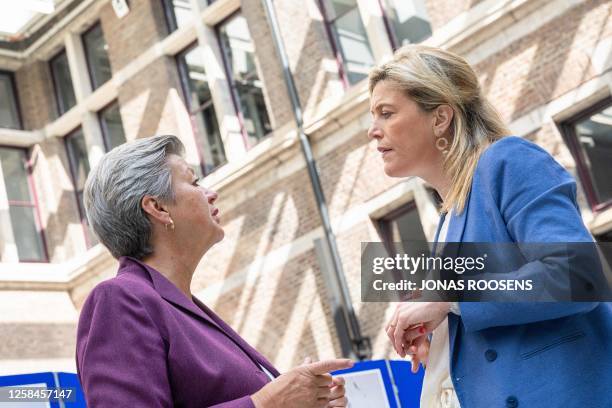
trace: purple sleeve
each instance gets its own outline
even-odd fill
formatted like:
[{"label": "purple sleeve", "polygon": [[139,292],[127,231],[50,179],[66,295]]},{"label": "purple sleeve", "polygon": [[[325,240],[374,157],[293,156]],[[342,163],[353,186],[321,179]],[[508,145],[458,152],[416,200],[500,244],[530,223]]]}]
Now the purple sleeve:
[{"label": "purple sleeve", "polygon": [[256,408],[250,396],[246,396],[241,398],[226,402],[225,402],[208,407],[210,408]]},{"label": "purple sleeve", "polygon": [[167,373],[166,346],[155,322],[137,296],[117,285],[102,285],[98,286],[90,296],[82,309],[77,336],[77,363],[78,375],[89,407],[109,407],[126,406],[155,408],[160,407],[173,407],[173,402]]}]

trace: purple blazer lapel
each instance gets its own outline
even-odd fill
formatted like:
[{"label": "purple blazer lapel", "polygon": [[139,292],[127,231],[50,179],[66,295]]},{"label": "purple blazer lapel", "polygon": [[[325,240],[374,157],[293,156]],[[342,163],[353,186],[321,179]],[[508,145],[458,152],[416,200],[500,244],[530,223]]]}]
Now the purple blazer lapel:
[{"label": "purple blazer lapel", "polygon": [[[266,359],[243,339],[228,325],[211,310],[198,299],[192,296],[193,302],[190,301],[177,287],[158,271],[146,264],[132,257],[121,257],[120,274],[125,273],[135,273],[139,270],[144,272],[149,276],[152,283],[157,292],[166,300],[176,306],[207,322],[223,333],[241,348],[250,359],[264,367],[276,376],[281,375]],[[130,262],[134,267],[129,267]]]},{"label": "purple blazer lapel", "polygon": [[280,375],[280,374],[277,370],[267,359],[251,346],[226,323],[201,301],[195,297],[193,297],[194,302],[198,304],[199,307],[203,309],[205,313],[209,315],[235,343],[245,351],[249,357],[267,369],[272,374],[276,377]]},{"label": "purple blazer lapel", "polygon": [[[139,269],[144,269],[149,276],[152,283],[156,291],[166,300],[176,306],[190,313],[223,331],[223,330],[219,325],[192,302],[171,282],[158,271],[144,263],[132,257],[121,257],[122,266],[128,263],[136,264],[134,266]],[[119,268],[122,273],[130,272],[132,268]]]}]

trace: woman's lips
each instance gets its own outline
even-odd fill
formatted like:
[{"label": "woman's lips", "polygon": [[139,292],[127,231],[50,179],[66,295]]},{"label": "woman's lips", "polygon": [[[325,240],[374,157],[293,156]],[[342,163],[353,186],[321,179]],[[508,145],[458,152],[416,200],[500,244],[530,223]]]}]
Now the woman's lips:
[{"label": "woman's lips", "polygon": [[218,223],[220,222],[219,213],[219,209],[217,208],[213,208],[213,210],[211,212],[211,217]]},{"label": "woman's lips", "polygon": [[381,153],[383,157],[388,153],[392,151],[392,149],[384,147],[378,147],[377,150]]}]

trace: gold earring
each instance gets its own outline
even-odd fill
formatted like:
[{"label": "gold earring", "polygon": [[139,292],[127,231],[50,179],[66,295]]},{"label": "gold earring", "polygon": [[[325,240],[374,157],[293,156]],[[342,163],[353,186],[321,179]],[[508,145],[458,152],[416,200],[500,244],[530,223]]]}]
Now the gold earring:
[{"label": "gold earring", "polygon": [[165,224],[165,228],[167,232],[169,229],[173,231],[175,228],[175,227],[174,223],[172,219],[170,219],[170,223],[169,224]]}]

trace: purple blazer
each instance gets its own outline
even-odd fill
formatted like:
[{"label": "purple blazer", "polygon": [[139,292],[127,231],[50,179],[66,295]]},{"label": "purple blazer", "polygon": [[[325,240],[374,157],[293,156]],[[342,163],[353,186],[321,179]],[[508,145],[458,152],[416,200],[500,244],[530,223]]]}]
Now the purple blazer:
[{"label": "purple blazer", "polygon": [[207,307],[194,297],[192,302],[172,283],[159,272],[134,258],[121,257],[117,276],[97,285],[89,295],[82,309],[78,326],[76,355],[78,375],[89,407],[197,407],[254,408],[250,396],[269,382],[269,377],[261,370],[260,364],[277,377],[278,372],[271,364]]}]

